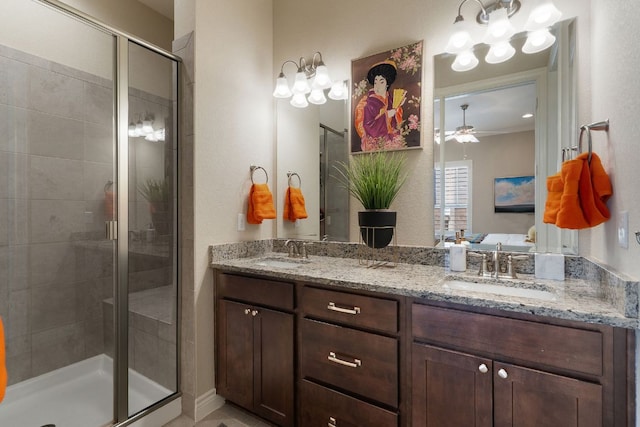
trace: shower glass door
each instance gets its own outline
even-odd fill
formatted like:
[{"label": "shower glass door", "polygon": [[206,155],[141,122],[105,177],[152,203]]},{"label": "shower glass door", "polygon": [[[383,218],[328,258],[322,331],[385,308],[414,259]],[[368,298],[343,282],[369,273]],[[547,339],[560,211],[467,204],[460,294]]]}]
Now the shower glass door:
[{"label": "shower glass door", "polygon": [[129,347],[128,356],[129,367],[128,384],[129,405],[128,414],[132,415],[177,391],[177,268],[176,191],[177,179],[176,108],[177,96],[175,83],[177,70],[176,62],[129,41],[128,45],[129,81],[128,99],[129,147],[128,153],[129,233],[128,264]]},{"label": "shower glass door", "polygon": [[1,0],[0,15],[5,17],[0,28],[0,315],[4,323],[9,387],[0,408],[0,426],[99,426],[113,420],[112,358],[108,350],[113,337],[114,242],[105,238],[104,221],[113,219],[114,147],[114,36],[32,1]]}]

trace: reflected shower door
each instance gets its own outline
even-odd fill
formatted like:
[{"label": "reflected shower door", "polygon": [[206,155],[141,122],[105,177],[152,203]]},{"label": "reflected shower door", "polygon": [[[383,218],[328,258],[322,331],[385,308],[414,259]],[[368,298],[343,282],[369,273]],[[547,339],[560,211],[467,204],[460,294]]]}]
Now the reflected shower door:
[{"label": "reflected shower door", "polygon": [[[129,416],[134,414],[177,391],[177,330],[178,310],[177,265],[176,194],[177,178],[176,110],[177,98],[175,81],[177,69],[176,62],[129,41],[129,232],[128,274],[129,338]],[[140,387],[146,388],[147,399],[138,399]]]},{"label": "reflected shower door", "polygon": [[32,1],[3,0],[0,5],[0,16],[6,17],[0,27],[0,312],[5,328],[9,388],[0,409],[0,426],[48,425],[71,426],[98,426],[111,422],[113,415],[113,387],[110,376],[111,361],[108,349],[113,338],[114,242],[105,238],[104,221],[113,219],[114,145],[114,37],[91,26]]}]

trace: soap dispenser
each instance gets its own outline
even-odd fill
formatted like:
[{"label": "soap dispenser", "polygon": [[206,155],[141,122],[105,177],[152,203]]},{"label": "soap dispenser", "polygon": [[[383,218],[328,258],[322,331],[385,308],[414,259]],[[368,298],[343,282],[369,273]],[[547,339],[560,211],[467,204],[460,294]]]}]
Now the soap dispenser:
[{"label": "soap dispenser", "polygon": [[450,246],[449,250],[450,260],[450,270],[457,272],[462,272],[466,271],[466,245],[461,243],[460,234],[456,231],[456,239],[454,244]]}]

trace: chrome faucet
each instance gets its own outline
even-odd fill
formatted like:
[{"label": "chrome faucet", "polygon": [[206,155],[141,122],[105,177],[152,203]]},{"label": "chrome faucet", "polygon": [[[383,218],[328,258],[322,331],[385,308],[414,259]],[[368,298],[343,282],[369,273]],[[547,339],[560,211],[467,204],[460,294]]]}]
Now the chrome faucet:
[{"label": "chrome faucet", "polygon": [[493,275],[491,275],[497,279],[498,279],[500,275],[500,253],[502,250],[502,244],[503,243],[499,242],[496,244],[496,248],[493,252],[493,262],[494,266],[493,271]]},{"label": "chrome faucet", "polygon": [[288,257],[295,258],[308,258],[308,254],[307,249],[308,244],[312,244],[305,241],[298,241],[290,239],[286,240],[284,245],[288,250]]},{"label": "chrome faucet", "polygon": [[297,243],[293,240],[290,239],[285,241],[285,245],[284,243],[285,248],[288,248],[288,256],[292,258],[294,257],[298,257],[299,255]]}]

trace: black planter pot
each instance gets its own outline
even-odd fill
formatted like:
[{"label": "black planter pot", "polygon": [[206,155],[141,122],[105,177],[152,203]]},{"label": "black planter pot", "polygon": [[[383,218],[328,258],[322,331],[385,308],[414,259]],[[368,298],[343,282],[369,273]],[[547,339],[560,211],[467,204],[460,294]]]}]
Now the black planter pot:
[{"label": "black planter pot", "polygon": [[377,249],[386,247],[392,241],[394,230],[396,224],[397,212],[388,210],[368,210],[358,212],[358,218],[362,239],[368,247]]}]

